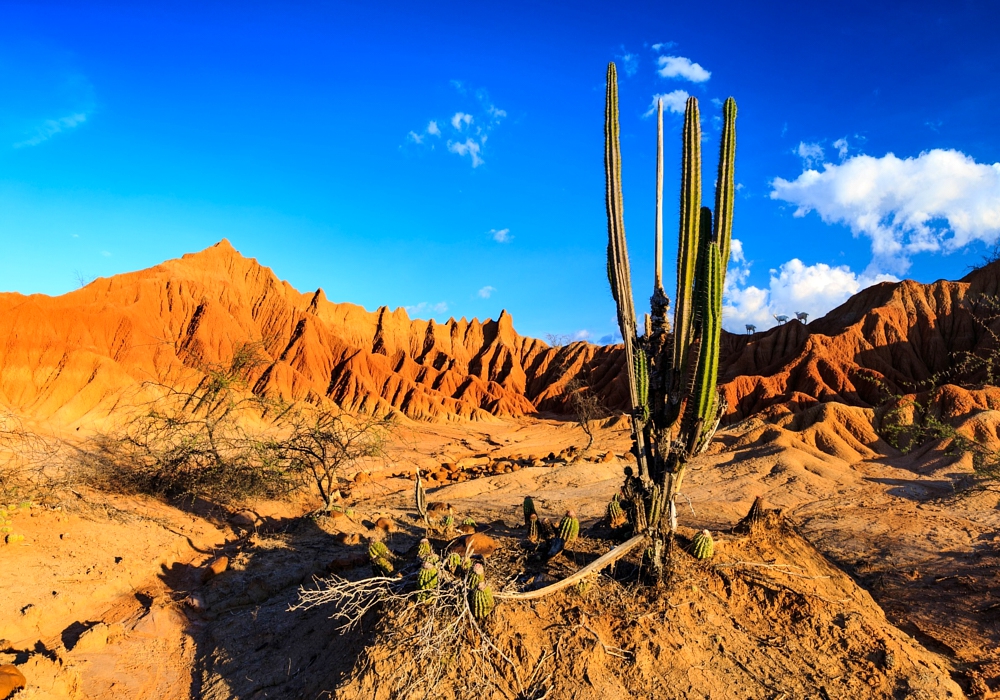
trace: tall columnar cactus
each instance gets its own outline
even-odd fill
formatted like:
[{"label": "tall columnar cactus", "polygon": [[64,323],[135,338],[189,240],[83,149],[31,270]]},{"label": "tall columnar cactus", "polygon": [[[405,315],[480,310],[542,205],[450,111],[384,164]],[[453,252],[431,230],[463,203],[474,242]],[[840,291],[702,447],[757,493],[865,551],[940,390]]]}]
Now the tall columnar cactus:
[{"label": "tall columnar cactus", "polygon": [[684,115],[679,227],[677,251],[677,285],[672,332],[666,318],[669,302],[662,288],[662,104],[658,105],[654,288],[644,336],[638,337],[624,228],[616,69],[613,62],[608,66],[605,123],[606,204],[608,219],[608,275],[624,342],[638,474],[628,471],[622,492],[623,504],[636,530],[649,530],[654,537],[654,562],[659,562],[661,536],[676,531],[676,501],[687,460],[706,449],[727,406],[717,388],[724,280],[730,252],[733,213],[736,103],[731,97],[723,104],[723,123],[715,197],[715,211],[702,206],[700,117],[697,98],[688,98]]}]

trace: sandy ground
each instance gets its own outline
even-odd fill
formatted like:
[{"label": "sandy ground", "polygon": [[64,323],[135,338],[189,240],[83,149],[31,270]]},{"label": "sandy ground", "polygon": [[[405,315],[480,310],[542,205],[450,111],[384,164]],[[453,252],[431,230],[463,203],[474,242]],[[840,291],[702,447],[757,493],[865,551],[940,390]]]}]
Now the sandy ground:
[{"label": "sandy ground", "polygon": [[[586,525],[597,521],[620,482],[629,440],[622,428],[602,429],[588,460],[546,459],[586,440],[573,423],[526,420],[484,424],[410,425],[385,470],[357,478],[350,491],[351,517],[301,519],[307,505],[257,504],[255,523],[238,527],[220,514],[81,490],[61,493],[15,516],[14,525],[25,541],[0,550],[5,576],[0,612],[0,663],[15,663],[29,680],[20,698],[140,698],[317,697],[347,680],[371,633],[338,637],[323,612],[288,613],[300,586],[329,571],[357,564],[357,552],[338,543],[338,533],[370,535],[376,517],[389,514],[400,526],[399,543],[418,532],[410,512],[412,469],[440,470],[442,464],[519,463],[509,472],[430,483],[429,496],[481,521],[518,522],[523,496],[533,495],[541,513],[555,517],[574,507]],[[968,481],[970,465],[936,453],[887,458],[874,451],[816,438],[815,433],[750,423],[721,433],[713,451],[691,468],[684,490],[691,505],[682,512],[683,526],[723,531],[734,525],[757,495],[782,512],[807,540],[850,576],[839,586],[861,585],[886,614],[902,640],[931,655],[947,683],[954,679],[970,697],[988,697],[1000,690],[1000,500],[996,490],[955,495],[955,487]],[[206,581],[204,565],[223,554],[229,557],[229,571]]]}]

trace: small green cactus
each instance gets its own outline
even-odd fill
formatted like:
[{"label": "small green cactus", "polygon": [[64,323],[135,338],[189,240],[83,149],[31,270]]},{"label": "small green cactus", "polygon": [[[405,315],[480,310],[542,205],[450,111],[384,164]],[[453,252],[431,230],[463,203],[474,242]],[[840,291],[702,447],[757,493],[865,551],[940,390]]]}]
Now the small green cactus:
[{"label": "small green cactus", "polygon": [[[418,573],[417,578],[417,586],[419,590],[424,591],[432,590],[438,586],[438,570],[431,562],[425,561]],[[430,598],[429,594],[424,593],[419,596],[419,600],[426,600]]]},{"label": "small green cactus", "polygon": [[390,559],[392,555],[386,545],[382,541],[374,540],[370,543],[368,553],[370,558],[373,560],[380,558]]},{"label": "small green cactus", "polygon": [[494,607],[494,600],[492,592],[485,582],[481,582],[472,592],[470,596],[470,608],[475,618],[481,620],[489,616]]},{"label": "small green cactus", "polygon": [[566,544],[573,542],[579,536],[579,521],[574,510],[569,510],[560,523],[559,532],[559,537]]},{"label": "small green cactus", "polygon": [[524,518],[526,527],[530,527],[530,520],[532,516],[537,516],[537,512],[533,500],[529,495],[524,498],[523,506]]},{"label": "small green cactus", "polygon": [[537,515],[532,513],[529,520],[529,526],[528,541],[534,544],[539,542],[541,538],[540,535],[540,528]]},{"label": "small green cactus", "polygon": [[696,559],[703,560],[711,558],[714,553],[714,542],[710,532],[706,529],[696,535],[693,540],[692,547],[692,553]]},{"label": "small green cactus", "polygon": [[467,586],[470,590],[474,590],[485,581],[485,571],[483,565],[477,562],[473,567],[467,578]]},{"label": "small green cactus", "polygon": [[627,524],[627,517],[621,506],[618,493],[616,493],[610,502],[607,509],[607,515],[610,527],[614,530]]},{"label": "small green cactus", "polygon": [[596,576],[587,576],[579,581],[576,585],[576,593],[581,596],[585,596],[591,589],[596,578]]},{"label": "small green cactus", "polygon": [[419,541],[417,555],[421,561],[425,561],[429,559],[434,555],[433,548],[427,538],[423,538]]},{"label": "small green cactus", "polygon": [[5,525],[1,527],[0,528],[0,534],[4,534],[5,535],[10,533],[13,532],[13,528],[9,525]]},{"label": "small green cactus", "polygon": [[476,527],[477,525],[476,521],[471,517],[467,517],[463,520],[462,525]]},{"label": "small green cactus", "polygon": [[462,557],[458,552],[453,552],[445,559],[444,568],[451,573],[456,573],[462,566]]},{"label": "small green cactus", "polygon": [[379,556],[372,559],[372,565],[373,570],[377,575],[388,577],[394,573],[394,568],[391,562],[386,557]]},{"label": "small green cactus", "polygon": [[454,525],[454,518],[452,514],[448,514],[445,518],[443,522],[443,526],[446,530],[451,529]]}]

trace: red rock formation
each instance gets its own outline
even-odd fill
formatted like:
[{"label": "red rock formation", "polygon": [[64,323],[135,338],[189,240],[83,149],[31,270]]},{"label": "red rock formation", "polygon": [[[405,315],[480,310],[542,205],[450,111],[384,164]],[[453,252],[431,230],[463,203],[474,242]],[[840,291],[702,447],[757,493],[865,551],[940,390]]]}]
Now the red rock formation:
[{"label": "red rock formation", "polygon": [[554,349],[539,340],[519,336],[505,310],[496,321],[450,320],[445,324],[410,319],[403,309],[367,311],[357,305],[330,303],[321,290],[303,295],[254,260],[242,257],[226,240],[208,249],[138,272],[101,279],[61,297],[0,293],[0,401],[26,414],[70,424],[102,418],[134,397],[144,382],[172,383],[206,365],[226,361],[238,346],[249,341],[262,343],[267,361],[254,378],[254,391],[295,399],[331,398],[346,409],[382,413],[397,410],[414,419],[433,420],[463,419],[486,420],[498,416],[519,416],[561,407],[561,390],[569,378],[586,372],[594,386],[614,399],[623,394],[614,350],[580,342]]},{"label": "red rock formation", "polygon": [[[484,420],[566,410],[565,386],[578,378],[601,394],[607,407],[625,409],[627,400],[620,345],[603,347],[579,342],[556,348],[517,334],[506,311],[496,320],[450,320],[444,324],[409,318],[404,309],[367,311],[357,305],[329,302],[321,290],[303,295],[254,260],[242,257],[226,240],[210,248],[145,270],[99,280],[63,296],[0,294],[0,402],[27,414],[68,424],[100,419],[136,398],[144,382],[173,383],[207,365],[227,360],[239,344],[261,342],[267,359],[254,378],[254,391],[296,400],[329,398],[348,410],[382,413],[397,411],[418,420]],[[795,320],[752,337],[724,333],[720,380],[730,406],[727,423],[773,407],[799,412],[819,403],[836,402],[865,407],[880,403],[887,392],[910,393],[922,382],[952,366],[955,354],[980,349],[993,340],[968,307],[975,297],[1000,291],[1000,262],[957,281],[885,283],[871,287],[807,326]]]}]

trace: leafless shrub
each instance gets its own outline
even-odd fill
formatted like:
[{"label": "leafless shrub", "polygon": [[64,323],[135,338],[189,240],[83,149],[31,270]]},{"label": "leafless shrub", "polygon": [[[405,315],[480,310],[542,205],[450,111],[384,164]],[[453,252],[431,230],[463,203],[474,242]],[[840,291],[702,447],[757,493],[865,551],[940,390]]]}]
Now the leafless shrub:
[{"label": "leafless shrub", "polygon": [[87,454],[92,482],[98,487],[128,493],[145,493],[156,497],[202,499],[221,504],[284,496],[304,486],[316,487],[328,508],[335,497],[335,486],[345,471],[382,455],[390,434],[390,420],[351,416],[323,406],[295,406],[252,393],[250,382],[265,361],[258,344],[246,343],[237,347],[228,363],[201,366],[194,377],[177,377],[176,381],[148,383],[144,387],[158,396],[127,417],[117,429],[96,438]]},{"label": "leafless shrub", "polygon": [[595,440],[595,423],[609,416],[609,412],[598,394],[589,386],[579,379],[575,378],[568,382],[564,390],[564,395],[568,396],[567,403],[568,407],[580,428],[584,431],[588,441],[579,454],[580,459],[584,457],[591,448]]},{"label": "leafless shrub", "polygon": [[56,482],[56,459],[61,445],[56,441],[29,430],[20,418],[10,411],[1,411],[0,416],[0,496],[4,501],[22,498],[32,498],[54,487]]}]

